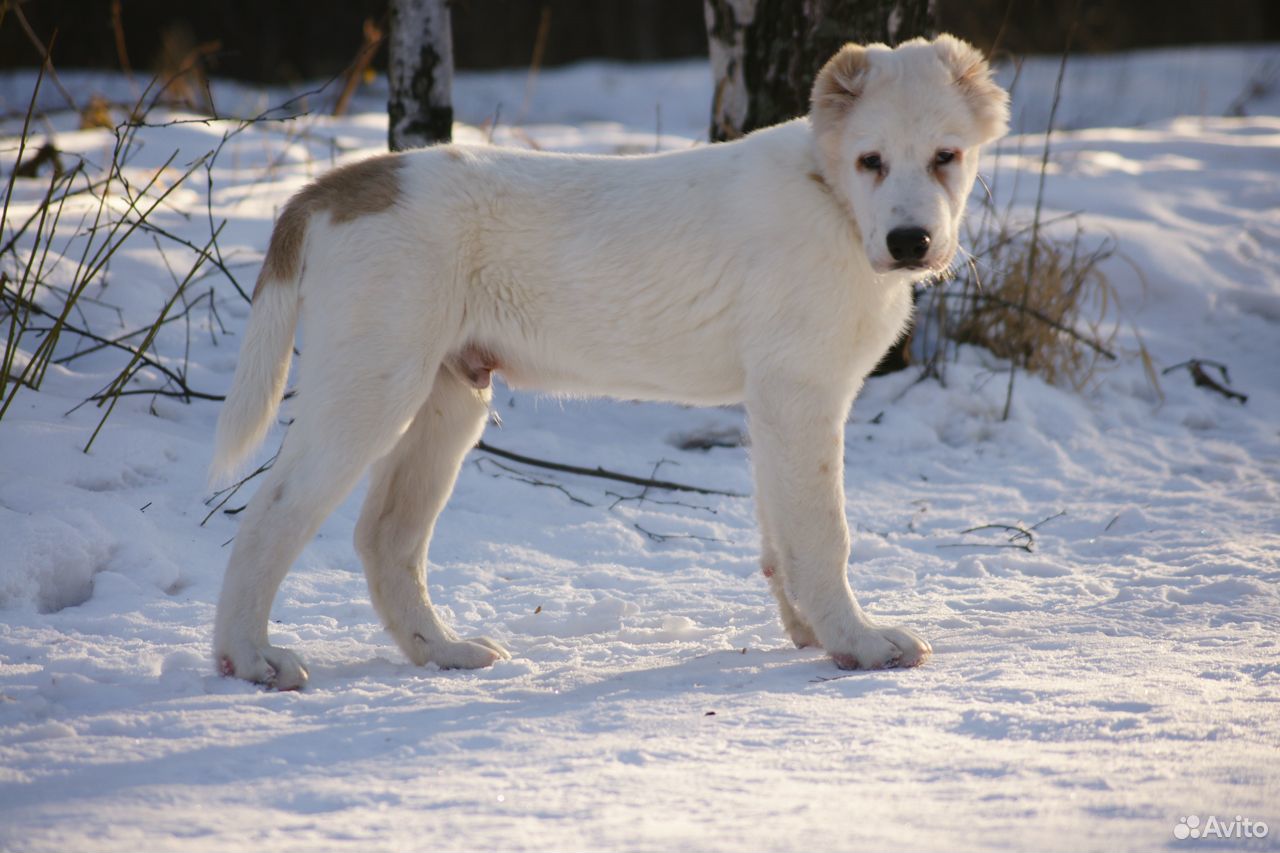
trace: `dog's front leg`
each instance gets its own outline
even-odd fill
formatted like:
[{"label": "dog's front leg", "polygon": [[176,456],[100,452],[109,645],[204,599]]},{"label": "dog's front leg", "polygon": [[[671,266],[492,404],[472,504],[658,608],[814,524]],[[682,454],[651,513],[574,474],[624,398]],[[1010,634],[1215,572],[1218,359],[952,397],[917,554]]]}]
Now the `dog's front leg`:
[{"label": "dog's front leg", "polygon": [[860,608],[849,585],[846,572],[851,542],[844,512],[843,455],[843,428],[848,406],[847,398],[833,399],[827,387],[772,380],[755,389],[747,401],[760,514],[771,522],[771,535],[786,589],[801,615],[812,627],[817,639],[841,669],[918,665],[932,652],[928,643],[910,631],[876,624]]}]

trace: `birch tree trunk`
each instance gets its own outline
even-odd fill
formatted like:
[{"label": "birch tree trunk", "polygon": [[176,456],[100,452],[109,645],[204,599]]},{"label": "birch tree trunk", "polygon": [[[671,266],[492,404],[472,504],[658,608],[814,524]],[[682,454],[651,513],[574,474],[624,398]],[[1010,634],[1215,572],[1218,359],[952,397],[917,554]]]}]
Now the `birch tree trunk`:
[{"label": "birch tree trunk", "polygon": [[823,64],[846,42],[884,42],[892,45],[914,37],[931,35],[936,0],[703,0],[715,83],[710,134],[712,142],[734,139],[760,128],[805,114],[814,77]]},{"label": "birch tree trunk", "polygon": [[449,0],[390,0],[389,73],[389,149],[397,151],[450,141],[453,119],[451,94],[453,74],[453,55]]}]

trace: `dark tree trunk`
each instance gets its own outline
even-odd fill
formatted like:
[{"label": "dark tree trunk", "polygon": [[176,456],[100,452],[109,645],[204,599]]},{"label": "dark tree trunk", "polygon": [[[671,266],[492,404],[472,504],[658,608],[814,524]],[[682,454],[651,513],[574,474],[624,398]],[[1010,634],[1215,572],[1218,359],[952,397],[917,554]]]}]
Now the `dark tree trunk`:
[{"label": "dark tree trunk", "polygon": [[[809,97],[815,76],[825,62],[846,42],[895,44],[919,36],[933,36],[936,0],[703,0],[715,84],[709,137],[714,142],[736,139],[752,131],[808,113]],[[910,331],[884,357],[875,373],[891,372],[908,366]]]},{"label": "dark tree trunk", "polygon": [[389,149],[396,151],[450,141],[453,119],[451,95],[453,72],[453,57],[450,13],[448,0],[391,0],[388,73],[389,83]]}]

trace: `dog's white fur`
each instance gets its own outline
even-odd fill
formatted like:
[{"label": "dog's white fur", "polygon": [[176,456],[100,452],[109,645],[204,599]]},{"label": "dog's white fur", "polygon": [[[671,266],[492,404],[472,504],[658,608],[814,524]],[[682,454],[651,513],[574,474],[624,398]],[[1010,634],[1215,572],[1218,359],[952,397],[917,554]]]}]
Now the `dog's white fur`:
[{"label": "dog's white fur", "polygon": [[[843,426],[863,379],[909,322],[912,283],[945,270],[956,252],[958,224],[976,175],[978,148],[1005,132],[1008,100],[972,47],[946,36],[897,47],[847,45],[818,77],[811,116],[759,131],[735,142],[645,157],[599,157],[446,146],[395,155],[377,169],[396,189],[383,208],[359,216],[334,205],[294,210],[306,225],[291,267],[283,215],[260,284],[232,390],[219,421],[214,473],[227,476],[248,455],[271,421],[285,380],[298,316],[307,331],[293,423],[279,457],[243,516],[218,607],[213,652],[223,672],[285,689],[303,686],[308,672],[295,654],[267,642],[268,610],[284,574],[318,526],[375,459],[370,489],[355,535],[374,605],[402,650],[414,663],[477,668],[509,655],[489,638],[462,640],[438,619],[427,594],[427,543],[465,455],[480,436],[489,405],[488,371],[499,370],[513,387],[703,405],[745,403],[751,432],[764,568],[787,630],[797,645],[820,645],[845,669],[919,664],[930,652],[929,644],[908,630],[877,624],[862,612],[846,579],[850,542],[844,509]],[[902,226],[924,227],[934,238],[920,266],[895,269],[885,235]],[[958,153],[950,164],[935,165],[941,149]],[[865,168],[867,153],[879,154],[881,169]]]}]

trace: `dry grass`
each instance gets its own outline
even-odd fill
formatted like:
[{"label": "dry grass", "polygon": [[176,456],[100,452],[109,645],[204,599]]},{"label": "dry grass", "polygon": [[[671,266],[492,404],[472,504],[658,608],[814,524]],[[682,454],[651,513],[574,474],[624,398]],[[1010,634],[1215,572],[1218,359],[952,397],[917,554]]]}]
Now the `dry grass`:
[{"label": "dry grass", "polygon": [[915,342],[927,375],[945,380],[946,365],[957,358],[962,344],[980,347],[1009,365],[1011,374],[1019,369],[1058,385],[1082,391],[1094,384],[1107,366],[1119,364],[1122,356],[1138,358],[1157,396],[1160,392],[1158,375],[1136,329],[1131,329],[1137,352],[1123,352],[1115,345],[1118,334],[1125,327],[1118,295],[1104,269],[1112,259],[1124,260],[1115,239],[1108,235],[1087,232],[1077,212],[1044,220],[1039,203],[1030,218],[1020,219],[1007,210],[999,210],[989,197],[979,215],[969,221],[968,256],[953,278],[927,292],[921,301]]},{"label": "dry grass", "polygon": [[[162,227],[156,215],[180,187],[199,175],[211,192],[214,165],[227,143],[248,128],[262,123],[289,121],[306,114],[292,111],[295,102],[324,89],[314,90],[249,118],[230,120],[215,147],[178,168],[176,151],[156,169],[146,169],[143,180],[131,179],[130,159],[142,148],[137,138],[140,130],[208,120],[171,116],[152,124],[151,110],[172,101],[171,88],[185,71],[152,79],[134,103],[119,110],[126,117],[117,123],[101,98],[75,108],[82,127],[108,125],[114,139],[106,164],[99,167],[72,155],[65,165],[54,142],[37,143],[37,103],[42,84],[56,78],[47,52],[32,92],[17,145],[15,162],[3,186],[0,208],[0,420],[6,415],[20,391],[39,391],[49,368],[104,350],[120,354],[121,368],[111,381],[79,405],[93,404],[103,412],[84,449],[86,453],[121,397],[134,395],[220,401],[221,396],[192,388],[187,381],[187,350],[179,358],[156,350],[156,336],[166,324],[185,322],[189,343],[193,309],[202,305],[209,313],[209,329],[220,328],[212,287],[195,295],[195,284],[210,275],[224,279],[246,302],[250,300],[226,262],[217,241],[226,221],[215,219],[212,207],[182,213],[191,222],[207,222],[208,234],[193,241]],[[126,332],[119,309],[102,301],[113,257],[127,241],[143,234],[150,238],[173,276],[173,290],[151,322]],[[101,308],[115,311],[117,323],[104,322]]]},{"label": "dry grass", "polygon": [[1101,267],[1115,252],[1115,243],[1107,237],[1092,247],[1079,223],[1067,238],[1015,225],[1005,219],[989,231],[964,270],[932,300],[932,318],[941,350],[933,356],[945,355],[947,345],[966,344],[979,346],[1046,381],[1081,389],[1092,380],[1101,361],[1116,361],[1112,345],[1118,328],[1110,322],[1117,295]]}]

